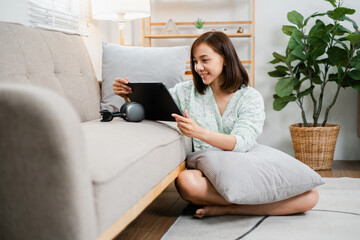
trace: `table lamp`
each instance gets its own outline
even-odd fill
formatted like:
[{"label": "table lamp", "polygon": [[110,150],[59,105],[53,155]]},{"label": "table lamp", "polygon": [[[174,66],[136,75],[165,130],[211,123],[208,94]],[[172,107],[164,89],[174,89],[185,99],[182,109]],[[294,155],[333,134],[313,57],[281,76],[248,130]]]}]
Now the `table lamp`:
[{"label": "table lamp", "polygon": [[98,20],[111,20],[119,23],[120,37],[120,43],[123,44],[122,30],[125,28],[125,20],[131,20],[148,17],[150,16],[150,0],[92,0],[92,18]]}]

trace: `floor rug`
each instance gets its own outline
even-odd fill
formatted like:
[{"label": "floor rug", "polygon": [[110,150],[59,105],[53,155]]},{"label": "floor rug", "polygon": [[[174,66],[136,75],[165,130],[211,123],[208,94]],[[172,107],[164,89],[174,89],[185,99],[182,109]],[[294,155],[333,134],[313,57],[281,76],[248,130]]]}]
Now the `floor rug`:
[{"label": "floor rug", "polygon": [[319,202],[312,210],[305,213],[286,216],[226,216],[208,217],[201,219],[197,219],[192,216],[194,209],[187,208],[171,227],[161,240],[228,240],[240,239],[253,240],[309,240],[313,239],[320,240],[337,240],[341,239],[352,240],[360,240],[360,178],[324,178],[326,184],[318,187],[320,198]]}]

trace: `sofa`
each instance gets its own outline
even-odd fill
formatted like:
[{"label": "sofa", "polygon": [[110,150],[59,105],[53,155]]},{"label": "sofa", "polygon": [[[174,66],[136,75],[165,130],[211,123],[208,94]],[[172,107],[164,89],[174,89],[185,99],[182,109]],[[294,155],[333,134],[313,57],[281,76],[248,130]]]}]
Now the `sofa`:
[{"label": "sofa", "polygon": [[184,137],[173,122],[161,122],[145,120],[139,123],[133,123],[117,118],[110,122],[100,122],[100,108],[101,94],[99,82],[96,76],[87,50],[80,36],[33,28],[13,23],[0,22],[0,217],[0,239],[34,239],[71,240],[112,239],[134,219],[176,178],[180,171],[184,170],[186,157],[192,150],[191,139]]}]

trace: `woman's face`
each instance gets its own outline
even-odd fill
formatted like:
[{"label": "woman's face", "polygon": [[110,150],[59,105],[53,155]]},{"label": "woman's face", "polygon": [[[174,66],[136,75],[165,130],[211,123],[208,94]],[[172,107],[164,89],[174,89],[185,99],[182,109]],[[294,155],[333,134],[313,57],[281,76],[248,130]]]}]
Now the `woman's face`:
[{"label": "woman's face", "polygon": [[195,48],[193,53],[194,59],[193,59],[195,71],[199,74],[202,80],[205,85],[211,85],[212,83],[222,81],[221,74],[223,70],[224,62],[224,58],[219,54],[212,49],[209,45],[205,43],[201,43]]}]

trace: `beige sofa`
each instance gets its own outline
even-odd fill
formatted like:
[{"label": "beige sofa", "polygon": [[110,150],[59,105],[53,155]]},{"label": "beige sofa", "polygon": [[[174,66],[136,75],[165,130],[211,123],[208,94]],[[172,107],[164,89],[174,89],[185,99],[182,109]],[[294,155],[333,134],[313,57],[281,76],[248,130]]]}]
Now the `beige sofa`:
[{"label": "beige sofa", "polygon": [[191,152],[191,139],[182,136],[174,124],[144,120],[140,123],[130,123],[118,118],[110,122],[100,122],[100,95],[99,86],[88,54],[81,37],[58,32],[35,29],[21,25],[0,22],[0,217],[0,239],[67,239],[71,240],[110,239],[117,235],[129,223],[167,187],[185,167],[184,161],[187,153]]}]

